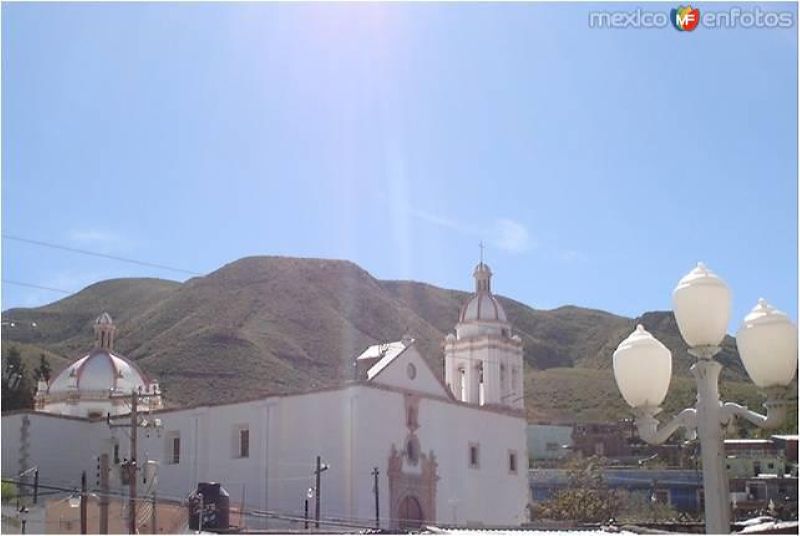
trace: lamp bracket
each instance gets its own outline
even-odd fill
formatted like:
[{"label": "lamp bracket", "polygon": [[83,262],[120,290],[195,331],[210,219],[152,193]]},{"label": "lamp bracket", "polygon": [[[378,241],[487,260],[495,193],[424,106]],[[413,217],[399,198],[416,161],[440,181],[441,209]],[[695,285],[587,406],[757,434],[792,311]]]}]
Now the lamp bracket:
[{"label": "lamp bracket", "polygon": [[697,426],[697,411],[693,408],[689,408],[685,409],[666,423],[661,424],[655,416],[661,411],[661,407],[649,406],[634,408],[635,420],[639,437],[646,442],[653,445],[663,444],[676,431],[680,428],[687,429],[694,436]]},{"label": "lamp bracket", "polygon": [[764,393],[768,399],[763,404],[767,411],[766,416],[750,410],[745,406],[729,402],[723,404],[721,417],[724,425],[736,417],[742,418],[761,428],[766,429],[776,428],[782,424],[785,418],[789,404],[789,391],[787,387],[783,386],[775,386],[764,389]]}]

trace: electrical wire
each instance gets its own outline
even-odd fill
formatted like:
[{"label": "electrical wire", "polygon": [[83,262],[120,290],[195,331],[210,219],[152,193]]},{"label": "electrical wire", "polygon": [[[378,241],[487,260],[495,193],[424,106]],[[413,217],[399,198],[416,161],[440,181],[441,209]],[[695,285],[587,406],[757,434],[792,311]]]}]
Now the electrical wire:
[{"label": "electrical wire", "polygon": [[29,283],[6,279],[2,279],[2,284],[7,284],[24,287],[61,293],[66,294],[72,294],[75,292],[57,288],[50,287]]},{"label": "electrical wire", "polygon": [[[362,518],[343,515],[324,516],[320,516],[320,524],[345,528],[357,528],[369,530],[375,530],[374,518]],[[253,509],[247,509],[242,511],[237,511],[236,514],[252,517],[276,519],[300,523],[316,523],[316,518],[308,517],[294,512],[287,512]],[[38,489],[49,491],[48,495],[55,495],[59,493],[68,493],[74,495],[80,495],[80,488],[74,487],[58,486],[39,482]],[[86,491],[93,496],[115,498],[130,500],[130,496],[123,492],[110,491],[106,492],[94,488]],[[185,503],[188,497],[179,497],[159,494],[157,499],[177,503]],[[23,487],[35,487],[35,484],[9,478],[2,478],[2,482],[14,484]],[[136,497],[132,499],[143,504],[152,504],[152,497]],[[392,518],[394,522],[409,521],[419,521],[412,519],[404,519]],[[44,495],[40,491],[39,495]]]},{"label": "electrical wire", "polygon": [[76,248],[48,242],[7,234],[2,234],[3,239],[44,247],[55,249],[122,262],[185,274],[198,276],[203,274],[193,271],[161,264],[124,257],[102,253],[94,251]]}]

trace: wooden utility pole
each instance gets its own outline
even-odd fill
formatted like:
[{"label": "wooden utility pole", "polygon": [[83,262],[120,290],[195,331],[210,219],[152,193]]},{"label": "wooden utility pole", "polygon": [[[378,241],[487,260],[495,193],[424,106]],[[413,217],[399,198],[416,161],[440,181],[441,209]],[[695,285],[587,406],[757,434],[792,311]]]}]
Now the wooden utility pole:
[{"label": "wooden utility pole", "polygon": [[126,427],[130,428],[130,456],[126,470],[129,478],[129,511],[128,528],[130,534],[137,534],[136,514],[137,486],[137,473],[138,469],[137,452],[138,428],[141,426],[149,426],[149,424],[139,424],[139,400],[161,395],[154,393],[144,393],[133,390],[129,395],[112,395],[111,398],[130,398],[130,406],[131,408],[129,424],[112,424],[110,413],[107,419],[110,427]]},{"label": "wooden utility pole", "polygon": [[86,471],[83,471],[81,478],[80,512],[80,528],[81,534],[87,534],[88,530],[87,523],[88,519],[87,515],[88,511],[88,506],[87,501],[88,497],[87,490],[87,480]]},{"label": "wooden utility pole", "polygon": [[109,512],[109,494],[110,490],[109,481],[109,455],[105,453],[100,456],[100,473],[99,478],[100,484],[99,511],[100,516],[99,523],[99,534],[108,534]]},{"label": "wooden utility pole", "polygon": [[136,534],[137,530],[136,525],[136,495],[137,491],[136,487],[137,481],[136,475],[137,467],[136,455],[137,451],[138,429],[138,397],[135,391],[131,395],[131,399],[130,450],[130,454],[128,470],[129,474],[129,534]]},{"label": "wooden utility pole", "polygon": [[151,529],[153,534],[158,534],[157,525],[157,497],[155,489],[152,494],[151,504],[152,508],[151,515]]},{"label": "wooden utility pole", "polygon": [[315,526],[318,530],[320,527],[320,508],[321,500],[320,502],[321,492],[321,474],[322,470],[321,465],[321,457],[317,455],[316,459],[315,478]]},{"label": "wooden utility pole", "polygon": [[372,474],[374,478],[374,485],[375,507],[375,526],[378,530],[380,528],[379,491],[379,479],[378,481],[379,474],[379,470],[377,466],[373,468]]},{"label": "wooden utility pole", "polygon": [[39,472],[38,467],[37,467],[34,472],[34,483],[33,500],[33,504],[37,504],[38,502],[38,496],[39,476]]},{"label": "wooden utility pole", "polygon": [[320,455],[316,456],[316,465],[314,473],[315,475],[315,526],[318,530],[320,526],[320,515],[321,493],[321,473],[328,469],[328,465],[322,463]]}]

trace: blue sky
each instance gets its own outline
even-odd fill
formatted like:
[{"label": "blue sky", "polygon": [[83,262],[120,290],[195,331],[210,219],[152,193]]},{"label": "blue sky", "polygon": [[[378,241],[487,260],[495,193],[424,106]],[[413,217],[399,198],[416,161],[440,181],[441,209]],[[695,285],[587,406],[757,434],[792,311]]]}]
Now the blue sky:
[{"label": "blue sky", "polygon": [[[761,295],[797,319],[797,29],[597,29],[587,26],[590,10],[635,10],[634,4],[293,5],[281,4],[7,4],[2,5],[2,233],[207,273],[239,257],[264,254],[350,259],[380,278],[418,280],[468,290],[481,239],[495,274],[495,291],[542,309],[573,303],[631,316],[670,306],[671,289],[701,259],[726,280],[735,294],[731,331]],[[182,274],[2,240],[3,279],[72,291],[111,277],[148,276],[185,280]],[[2,283],[2,308],[41,305],[62,294]],[[760,10],[791,10],[796,21],[795,5],[769,3]],[[667,12],[674,4],[647,4],[643,9]],[[723,4],[700,4],[701,11],[727,9]]]}]

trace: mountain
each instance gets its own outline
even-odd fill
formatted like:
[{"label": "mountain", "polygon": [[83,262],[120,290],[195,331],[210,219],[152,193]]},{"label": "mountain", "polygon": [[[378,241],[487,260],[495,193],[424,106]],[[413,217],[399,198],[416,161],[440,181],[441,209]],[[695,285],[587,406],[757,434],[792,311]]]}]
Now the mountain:
[{"label": "mountain", "polygon": [[[31,370],[42,352],[48,355],[56,371],[82,355],[93,345],[92,322],[101,312],[108,311],[117,323],[116,348],[160,381],[170,405],[228,401],[331,385],[351,376],[351,360],[368,345],[398,339],[407,333],[417,339],[420,350],[437,372],[442,368],[442,339],[454,328],[460,306],[471,294],[415,282],[377,280],[355,264],[347,261],[274,257],[246,257],[205,276],[193,278],[182,284],[158,279],[117,279],[97,283],[67,298],[42,307],[7,309],[2,320],[15,322],[15,327],[2,330],[3,343],[18,345]],[[692,359],[687,353],[671,312],[651,312],[634,319],[568,305],[552,310],[537,310],[519,302],[500,297],[516,332],[522,337],[525,350],[527,410],[531,420],[552,421],[620,418],[628,414],[611,374],[611,355],[617,344],[641,323],[672,350],[677,378],[667,406],[691,402],[691,382],[686,377]],[[758,405],[754,387],[748,382],[731,337],[726,338],[720,358],[726,366],[724,378],[739,400]]]}]

